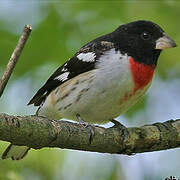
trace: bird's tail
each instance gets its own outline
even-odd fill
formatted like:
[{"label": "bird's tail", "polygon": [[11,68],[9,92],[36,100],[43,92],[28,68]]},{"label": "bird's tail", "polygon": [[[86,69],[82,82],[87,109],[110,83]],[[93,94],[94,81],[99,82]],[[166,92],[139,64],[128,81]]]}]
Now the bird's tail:
[{"label": "bird's tail", "polygon": [[2,159],[12,158],[10,159],[14,160],[19,160],[23,159],[30,149],[29,147],[25,146],[19,146],[10,144],[4,152],[2,156]]}]

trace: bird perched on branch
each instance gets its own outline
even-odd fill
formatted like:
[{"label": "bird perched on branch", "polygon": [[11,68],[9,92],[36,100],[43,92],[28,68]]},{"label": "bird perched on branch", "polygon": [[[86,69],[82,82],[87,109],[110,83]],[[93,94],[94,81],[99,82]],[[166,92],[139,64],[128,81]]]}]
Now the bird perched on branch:
[{"label": "bird perched on branch", "polygon": [[[160,26],[150,21],[141,20],[119,26],[116,30],[108,34],[95,39],[85,45],[70,59],[57,69],[37,92],[27,105],[33,104],[39,107],[37,114],[41,116],[45,116],[54,119],[59,119],[63,118],[82,121],[83,119],[87,123],[96,123],[101,124],[110,121],[129,109],[133,105],[137,102],[139,98],[143,95],[150,86],[159,56],[162,50],[176,46],[175,42],[169,37],[166,34]],[[11,144],[6,150],[1,158],[11,158],[15,160],[22,159],[27,153],[30,148],[25,146],[17,146]]]}]

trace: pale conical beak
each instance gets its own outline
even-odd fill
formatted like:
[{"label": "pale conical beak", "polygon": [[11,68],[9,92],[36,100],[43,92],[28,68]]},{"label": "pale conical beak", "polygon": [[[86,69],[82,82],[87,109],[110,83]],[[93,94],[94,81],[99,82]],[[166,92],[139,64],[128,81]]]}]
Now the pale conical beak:
[{"label": "pale conical beak", "polygon": [[156,41],[156,48],[154,49],[161,49],[161,50],[169,48],[176,47],[177,46],[175,42],[173,41],[175,40],[173,40],[164,33],[164,36],[160,38],[157,40]]}]

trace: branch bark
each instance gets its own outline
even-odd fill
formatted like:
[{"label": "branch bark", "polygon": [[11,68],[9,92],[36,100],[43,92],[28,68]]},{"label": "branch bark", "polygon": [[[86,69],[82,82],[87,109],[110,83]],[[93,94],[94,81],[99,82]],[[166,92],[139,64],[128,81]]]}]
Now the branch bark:
[{"label": "branch bark", "polygon": [[32,29],[30,25],[26,25],[23,31],[21,36],[20,37],[15,49],[14,50],[9,61],[3,74],[1,79],[0,80],[0,98],[2,95],[4,90],[11,75],[16,64],[23,49]]},{"label": "branch bark", "polygon": [[126,154],[131,155],[135,153],[139,153],[163,150],[180,147],[180,120],[173,120],[167,121],[163,123],[157,123],[143,126],[139,127],[135,127],[127,128],[128,132],[128,136],[126,140],[124,140],[123,135],[123,130],[119,130],[117,127],[105,128],[97,126],[96,125],[94,129],[95,135],[91,144],[89,142],[90,132],[88,128],[85,128],[78,124],[65,121],[61,121],[51,120],[43,117],[33,116],[12,116],[5,114],[0,114],[0,140],[7,141],[12,143],[16,145],[25,145],[35,149],[39,149],[45,147],[56,147],[63,148],[97,152],[106,153]]}]

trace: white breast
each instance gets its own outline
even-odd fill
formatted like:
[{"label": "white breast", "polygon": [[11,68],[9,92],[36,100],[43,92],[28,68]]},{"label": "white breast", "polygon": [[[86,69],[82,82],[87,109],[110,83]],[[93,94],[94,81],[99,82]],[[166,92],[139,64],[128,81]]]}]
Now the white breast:
[{"label": "white breast", "polygon": [[129,69],[129,58],[126,54],[122,55],[119,51],[115,51],[115,48],[107,52],[101,57],[96,65],[96,69],[79,75],[72,79],[64,83],[59,87],[54,90],[47,98],[44,104],[40,110],[40,115],[44,115],[53,118],[64,118],[76,120],[76,114],[79,113],[86,122],[95,123],[93,122],[100,123],[108,122],[109,120],[118,116],[123,112],[127,110],[132,104],[134,104],[142,93],[138,93],[133,97],[127,100],[126,97],[128,94],[132,93],[134,86],[130,70]]}]

